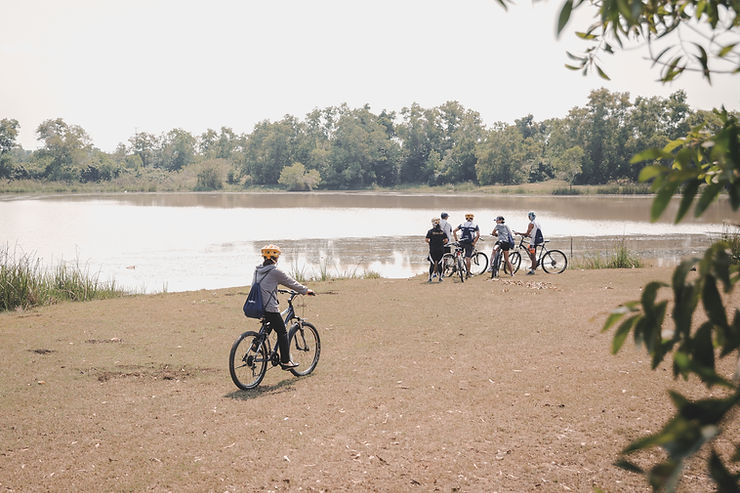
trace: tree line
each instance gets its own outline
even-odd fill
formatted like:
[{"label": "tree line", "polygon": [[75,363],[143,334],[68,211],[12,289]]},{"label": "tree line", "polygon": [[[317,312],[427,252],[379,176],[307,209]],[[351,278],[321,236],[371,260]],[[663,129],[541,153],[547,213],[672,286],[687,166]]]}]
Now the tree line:
[{"label": "tree line", "polygon": [[429,109],[415,103],[399,111],[372,112],[369,106],[350,108],[346,104],[311,111],[302,120],[289,114],[278,121],[260,121],[249,134],[237,134],[231,128],[209,129],[197,137],[180,128],[158,135],[139,131],[109,154],[95,147],[85,130],[60,118],[44,121],[35,129],[41,148],[28,152],[16,143],[19,125],[15,119],[0,119],[0,179],[13,180],[24,179],[73,182],[102,182],[152,169],[176,174],[198,163],[197,189],[207,190],[222,189],[224,182],[246,186],[282,186],[292,190],[331,189],[353,189],[407,185],[439,185],[469,182],[478,185],[512,185],[558,178],[570,184],[602,184],[621,181],[636,182],[641,169],[629,163],[632,156],[645,148],[660,148],[698,125],[718,126],[715,113],[689,109],[683,90],[666,97],[638,97],[631,101],[629,94],[600,89],[590,92],[586,106],[572,108],[565,117],[536,121],[530,113],[511,124],[499,122],[486,129],[478,113],[453,100]]}]

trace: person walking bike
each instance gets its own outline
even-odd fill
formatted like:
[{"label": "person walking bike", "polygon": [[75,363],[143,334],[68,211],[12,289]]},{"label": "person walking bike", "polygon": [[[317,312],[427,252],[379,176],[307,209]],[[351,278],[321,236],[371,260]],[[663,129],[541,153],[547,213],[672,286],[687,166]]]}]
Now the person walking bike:
[{"label": "person walking bike", "polygon": [[530,221],[527,231],[523,233],[519,232],[515,232],[515,233],[529,238],[529,245],[528,252],[531,262],[530,269],[527,273],[527,275],[534,275],[537,266],[536,255],[536,247],[544,243],[543,235],[539,223],[535,220],[536,216],[535,212],[531,211],[527,214]]},{"label": "person walking bike", "polygon": [[441,261],[444,254],[444,246],[448,241],[447,237],[441,226],[439,218],[432,218],[432,228],[426,233],[426,241],[429,246],[429,257],[430,265],[428,282],[432,282],[433,276],[438,276],[439,282],[443,282],[443,271]]},{"label": "person walking bike", "polygon": [[281,251],[279,247],[273,244],[268,244],[261,249],[261,254],[263,258],[263,264],[255,269],[252,285],[259,281],[264,302],[264,317],[277,334],[280,357],[280,364],[283,369],[288,370],[295,368],[299,365],[293,362],[290,356],[290,346],[285,324],[280,313],[277,295],[278,283],[301,294],[314,295],[313,291],[295,280],[289,275],[276,267]]},{"label": "person walking bike", "polygon": [[[503,255],[505,263],[506,271],[512,276],[515,274],[509,258],[509,250],[514,247],[514,241],[511,229],[505,224],[505,220],[503,216],[498,216],[496,219],[496,224],[491,234],[498,239],[494,245],[491,258],[495,260],[497,250],[501,251]],[[491,270],[493,273],[493,260],[492,262]]]},{"label": "person walking bike", "polygon": [[[480,237],[480,231],[478,225],[473,222],[474,218],[474,213],[465,213],[465,222],[461,224],[453,230],[453,234],[455,241],[459,241],[460,245],[464,247],[464,254],[467,271],[466,277],[470,277],[470,268],[471,258],[475,245]],[[458,238],[457,232],[461,230],[461,238]]]},{"label": "person walking bike", "polygon": [[446,234],[447,240],[446,246],[444,248],[445,253],[450,253],[451,251],[449,245],[451,243],[454,241],[453,233],[453,229],[447,220],[449,216],[449,214],[443,211],[440,216],[441,218],[440,222],[440,226],[442,230]]}]

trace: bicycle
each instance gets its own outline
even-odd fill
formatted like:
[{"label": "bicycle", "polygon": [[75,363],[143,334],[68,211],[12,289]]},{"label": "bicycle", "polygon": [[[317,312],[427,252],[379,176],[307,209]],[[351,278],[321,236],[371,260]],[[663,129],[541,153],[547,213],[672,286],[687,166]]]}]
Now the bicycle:
[{"label": "bicycle", "polygon": [[[280,365],[280,358],[277,341],[271,341],[269,336],[272,330],[268,321],[262,317],[260,332],[249,331],[242,333],[233,344],[229,356],[229,368],[232,380],[241,390],[249,390],[258,386],[263,379],[268,369]],[[316,368],[320,355],[321,348],[319,335],[315,326],[296,315],[292,300],[300,293],[290,290],[277,289],[279,293],[288,294],[288,308],[281,313],[284,318],[290,343],[292,360],[299,363],[298,367],[288,369],[295,376],[304,376],[309,374]]]},{"label": "bicycle", "polygon": [[[500,248],[496,248],[495,251],[496,252],[492,261],[491,262],[491,279],[498,277],[499,272],[501,268],[501,264],[503,259],[503,252]],[[505,264],[503,269],[505,273],[509,273],[506,265]],[[510,254],[510,262],[511,260],[511,252]],[[521,261],[521,257],[519,260]]]},{"label": "bicycle", "polygon": [[[464,249],[459,242],[453,242],[447,244],[455,249],[450,253],[444,253],[442,260],[442,272],[446,277],[450,277],[457,273],[461,274],[460,275],[464,283],[464,278],[467,274],[467,266],[464,260]],[[479,251],[474,247],[471,258],[470,266],[470,275],[480,275],[486,272],[488,265],[488,256],[483,252]],[[462,269],[457,265],[462,262]]]},{"label": "bicycle", "polygon": [[[567,256],[561,251],[556,249],[548,250],[546,244],[550,240],[546,240],[542,243],[535,246],[536,250],[539,251],[539,256],[536,256],[535,270],[538,266],[542,266],[543,271],[547,273],[561,273],[566,269],[568,262]],[[522,259],[522,255],[517,251],[510,252],[509,259],[515,274],[520,267]],[[522,249],[528,252],[528,247],[523,243],[525,236],[519,234],[520,240],[517,249]]]}]

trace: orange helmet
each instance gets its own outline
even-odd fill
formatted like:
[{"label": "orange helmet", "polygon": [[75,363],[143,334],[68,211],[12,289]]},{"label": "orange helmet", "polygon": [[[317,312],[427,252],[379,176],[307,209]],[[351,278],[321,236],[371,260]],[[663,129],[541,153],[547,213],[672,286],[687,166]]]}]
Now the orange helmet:
[{"label": "orange helmet", "polygon": [[279,247],[273,244],[270,244],[262,247],[261,252],[262,257],[267,258],[276,259],[280,256],[281,252]]}]

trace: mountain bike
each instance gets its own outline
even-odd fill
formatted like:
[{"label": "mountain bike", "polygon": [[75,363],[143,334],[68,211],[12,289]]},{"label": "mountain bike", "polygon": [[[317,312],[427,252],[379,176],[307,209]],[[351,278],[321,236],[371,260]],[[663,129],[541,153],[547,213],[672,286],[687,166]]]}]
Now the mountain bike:
[{"label": "mountain bike", "polygon": [[[444,254],[442,260],[443,274],[447,277],[451,277],[457,272],[463,280],[467,272],[467,267],[464,260],[464,248],[457,242],[447,244],[454,248],[451,253]],[[470,264],[470,275],[479,275],[485,273],[488,266],[488,257],[484,252],[478,251],[474,246]],[[462,264],[462,270],[459,266],[458,257]]]},{"label": "mountain bike", "polygon": [[[270,338],[272,330],[268,321],[262,318],[259,332],[249,331],[242,333],[236,340],[232,346],[229,357],[229,368],[232,380],[239,389],[246,390],[253,389],[259,385],[266,374],[267,370],[280,364],[280,357],[276,338]],[[318,332],[315,326],[296,315],[292,300],[300,293],[290,290],[277,289],[279,293],[288,294],[288,308],[281,313],[284,319],[291,348],[291,357],[294,362],[299,363],[299,367],[288,369],[294,376],[304,376],[309,374],[316,368],[320,355],[321,346]]]},{"label": "mountain bike", "polygon": [[[504,257],[503,252],[500,248],[496,248],[494,257],[491,262],[491,279],[498,277],[501,266]],[[503,271],[509,275],[508,269],[505,263],[504,264]],[[511,252],[510,254],[510,262],[511,260]],[[520,263],[522,258],[519,258]]]},{"label": "mountain bike", "polygon": [[[548,250],[546,244],[550,241],[546,239],[543,243],[535,246],[536,250],[535,256],[536,260],[535,269],[539,266],[547,273],[561,273],[566,269],[568,262],[566,255],[561,251],[556,249]],[[522,250],[528,253],[528,247],[523,242],[525,237],[519,234],[520,240],[516,251],[510,251],[509,259],[515,273],[519,270],[522,260],[522,254],[517,250]]]}]

